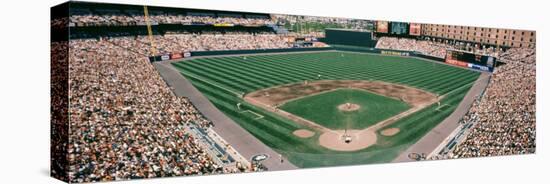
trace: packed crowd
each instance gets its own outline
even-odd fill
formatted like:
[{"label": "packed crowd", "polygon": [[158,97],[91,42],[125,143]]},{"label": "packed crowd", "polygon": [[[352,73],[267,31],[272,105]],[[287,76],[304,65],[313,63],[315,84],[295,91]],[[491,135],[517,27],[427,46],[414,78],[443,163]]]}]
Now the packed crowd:
[{"label": "packed crowd", "polygon": [[385,37],[380,37],[377,43],[376,48],[383,49],[387,49],[409,51],[413,51],[421,53],[425,55],[441,58],[445,58],[446,51],[450,49],[470,51],[479,54],[497,56],[502,51],[492,47],[481,47],[467,43],[443,41],[429,40],[431,39],[421,40],[407,38]]},{"label": "packed crowd", "polygon": [[[289,48],[294,47],[288,38],[288,36],[269,33],[254,33],[234,32],[221,34],[222,33],[184,34],[165,34],[164,36],[158,35],[153,36],[153,45],[158,55],[180,52],[199,51],[234,50],[247,50],[266,49]],[[134,51],[143,55],[149,56],[153,54],[151,50],[151,42],[148,36],[133,36],[129,37],[116,37],[108,38],[108,40],[114,44]]]},{"label": "packed crowd", "polygon": [[50,22],[50,27],[53,29],[62,29],[66,28],[69,22],[69,21],[68,17],[62,17],[64,18],[60,18],[52,19]]},{"label": "packed crowd", "polygon": [[167,85],[146,58],[135,52],[131,52],[106,40],[89,39],[87,40],[71,40],[69,58],[69,103],[70,125],[71,129],[68,149],[69,167],[69,177],[71,182],[86,182],[120,180],[139,178],[208,174],[215,173],[236,172],[248,170],[246,165],[238,164],[237,169],[228,169],[216,164],[210,155],[200,146],[197,140],[185,127],[192,124],[204,128],[212,126],[211,122],[202,116],[186,98],[175,96]]},{"label": "packed crowd", "polygon": [[507,63],[496,69],[484,94],[479,101],[473,105],[463,121],[474,124],[464,141],[459,143],[451,152],[444,156],[447,158],[458,158],[488,156],[493,156],[534,153],[536,146],[535,139],[536,135],[535,108],[536,102],[535,69],[536,65],[535,50],[528,48],[511,48],[500,56],[501,61]]},{"label": "packed crowd", "polygon": [[[201,51],[224,50],[242,50],[261,49],[265,49],[288,48],[292,46],[288,41],[285,36],[281,35],[266,33],[257,33],[253,34],[245,33],[240,33],[213,34],[183,34],[165,35],[163,39],[167,40],[161,43],[178,43],[181,47],[176,49],[183,50]],[[187,44],[180,44],[185,43]]]},{"label": "packed crowd", "polygon": [[451,49],[452,47],[447,45],[435,42],[432,42],[424,40],[419,40],[406,38],[386,37],[380,37],[377,43],[376,48],[381,49],[390,49],[395,50],[412,51],[419,52],[425,55],[433,56],[435,57],[444,58],[447,49]]},{"label": "packed crowd", "polygon": [[372,21],[368,20],[344,18],[329,17],[309,16],[289,15],[277,14],[273,14],[273,17],[277,23],[277,24],[281,25],[288,24],[294,25],[295,24],[311,24],[326,25],[337,26],[332,28],[345,28],[359,30],[363,30],[367,29],[367,25],[372,23]]},{"label": "packed crowd", "polygon": [[[230,16],[222,17],[224,16],[204,15],[193,15],[172,13],[156,12],[153,11],[148,18],[151,24],[182,24],[186,25],[197,24],[223,24],[244,25],[248,26],[271,25],[275,23],[268,17],[256,17],[250,18],[239,15]],[[146,19],[143,12],[136,11],[132,11],[124,13],[120,12],[93,13],[89,11],[80,11],[79,13],[75,13],[70,18],[70,22],[75,26],[94,26],[117,25],[146,25]]]},{"label": "packed crowd", "polygon": [[51,57],[50,55],[51,63],[51,103],[50,101],[51,109],[51,137],[50,142],[51,166],[51,173],[53,177],[67,180],[67,167],[64,166],[68,165],[66,160],[67,156],[68,136],[69,127],[67,123],[68,121],[68,103],[67,99],[68,91],[68,72],[66,67],[68,63],[68,41],[55,41],[51,43]]}]

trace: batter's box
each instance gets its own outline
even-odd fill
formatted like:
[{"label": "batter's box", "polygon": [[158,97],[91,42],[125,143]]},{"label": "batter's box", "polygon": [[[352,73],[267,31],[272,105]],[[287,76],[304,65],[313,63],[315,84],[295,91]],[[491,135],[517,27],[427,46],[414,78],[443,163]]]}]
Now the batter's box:
[{"label": "batter's box", "polygon": [[252,118],[256,120],[264,118],[264,116],[255,112],[254,112],[250,110],[243,110],[245,111],[241,111],[238,113],[245,114],[250,114],[254,117]]}]

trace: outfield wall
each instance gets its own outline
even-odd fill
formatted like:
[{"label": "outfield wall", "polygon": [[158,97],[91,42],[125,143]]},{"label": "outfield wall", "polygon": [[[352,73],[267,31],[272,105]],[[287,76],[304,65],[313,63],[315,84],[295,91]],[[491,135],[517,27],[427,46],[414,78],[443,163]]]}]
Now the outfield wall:
[{"label": "outfield wall", "polygon": [[190,52],[174,53],[156,56],[150,56],[149,58],[150,62],[155,62],[160,61],[171,60],[190,57],[197,56],[207,56],[230,55],[253,54],[271,53],[294,52],[320,51],[335,50],[331,47],[310,47],[308,48],[293,48],[271,49],[265,49],[243,50],[230,50],[208,51],[196,51]]},{"label": "outfield wall", "polygon": [[372,48],[376,46],[377,40],[373,40],[372,32],[367,31],[363,31],[344,29],[325,29],[325,37],[320,40],[328,44],[334,44],[351,45],[355,46],[368,47]]},{"label": "outfield wall", "polygon": [[344,45],[331,45],[333,49],[337,50],[346,51],[359,52],[368,53],[372,53],[385,55],[406,56],[410,56],[423,58],[432,60],[437,61],[444,62],[444,60],[445,59],[436,57],[420,54],[422,53],[407,51],[400,50],[380,49],[354,46]]},{"label": "outfield wall", "polygon": [[333,45],[330,47],[318,47],[296,48],[267,49],[241,50],[230,50],[208,51],[197,51],[182,53],[175,53],[163,55],[149,57],[151,62],[177,59],[190,57],[197,56],[207,56],[230,55],[259,54],[266,53],[273,53],[296,52],[321,51],[335,50],[344,51],[358,52],[378,54],[386,55],[401,56],[410,56],[424,58],[437,61],[444,62],[444,59],[431,56],[422,55],[422,54],[415,52],[397,50],[381,49],[372,48],[368,47],[364,47],[344,45]]}]

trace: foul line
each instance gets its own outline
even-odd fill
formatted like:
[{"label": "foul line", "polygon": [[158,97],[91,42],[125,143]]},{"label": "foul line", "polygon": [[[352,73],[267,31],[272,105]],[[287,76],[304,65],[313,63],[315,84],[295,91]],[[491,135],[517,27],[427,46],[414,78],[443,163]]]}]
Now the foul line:
[{"label": "foul line", "polygon": [[439,106],[434,110],[436,111],[440,111],[440,109],[451,105],[445,104],[443,104]]},{"label": "foul line", "polygon": [[241,113],[241,114],[247,112],[251,113],[257,116],[258,117],[254,118],[256,120],[264,118],[264,116],[250,110],[246,110],[238,112]]},{"label": "foul line", "polygon": [[479,77],[475,80],[469,83],[465,84],[464,85],[450,91],[439,97],[442,99],[443,97],[455,92],[456,91],[457,91],[465,87],[473,87],[475,83],[479,80],[483,79],[484,78],[489,78],[489,79],[491,78],[491,74],[484,76],[484,73],[481,73]]}]

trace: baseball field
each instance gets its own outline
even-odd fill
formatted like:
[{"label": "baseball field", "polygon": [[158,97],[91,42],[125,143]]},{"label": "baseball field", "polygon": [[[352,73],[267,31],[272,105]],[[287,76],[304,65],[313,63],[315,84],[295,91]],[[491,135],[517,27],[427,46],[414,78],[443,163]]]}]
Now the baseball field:
[{"label": "baseball field", "polygon": [[[390,162],[453,112],[464,96],[478,77],[480,73],[464,69],[415,58],[348,52],[331,51],[327,52],[301,53],[197,58],[173,63],[176,68],[219,109],[254,136],[281,154],[298,167],[311,167],[376,163]],[[345,142],[346,137],[352,141]]]}]

